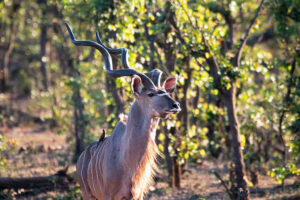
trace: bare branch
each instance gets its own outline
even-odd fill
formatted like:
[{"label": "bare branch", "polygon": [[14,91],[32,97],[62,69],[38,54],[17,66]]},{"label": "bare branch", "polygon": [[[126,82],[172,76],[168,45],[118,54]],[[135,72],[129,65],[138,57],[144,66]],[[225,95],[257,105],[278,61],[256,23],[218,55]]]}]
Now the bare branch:
[{"label": "bare branch", "polygon": [[268,29],[261,33],[253,35],[254,36],[249,37],[249,38],[246,43],[247,46],[251,46],[252,47],[256,45],[257,44],[261,43],[266,42],[276,37],[277,35],[273,30],[273,28],[268,28]]},{"label": "bare branch", "polygon": [[227,194],[231,197],[233,197],[234,196],[228,187],[228,184],[223,180],[221,176],[216,170],[213,170],[210,172],[216,176],[216,178],[220,180],[222,185],[223,185],[226,190]]},{"label": "bare branch", "polygon": [[279,138],[284,150],[283,153],[283,161],[286,162],[287,156],[287,150],[286,143],[284,139],[282,127],[285,115],[288,110],[290,106],[291,99],[292,87],[294,83],[294,74],[296,66],[296,59],[294,59],[291,65],[290,75],[288,84],[287,88],[288,88],[286,95],[283,101],[283,106],[279,121]]},{"label": "bare branch", "polygon": [[240,46],[238,50],[234,59],[234,63],[233,64],[238,67],[240,67],[240,62],[242,51],[249,37],[250,33],[251,30],[258,16],[264,1],[265,0],[261,0],[260,4],[257,9],[255,15],[251,21],[251,22],[247,30]]}]

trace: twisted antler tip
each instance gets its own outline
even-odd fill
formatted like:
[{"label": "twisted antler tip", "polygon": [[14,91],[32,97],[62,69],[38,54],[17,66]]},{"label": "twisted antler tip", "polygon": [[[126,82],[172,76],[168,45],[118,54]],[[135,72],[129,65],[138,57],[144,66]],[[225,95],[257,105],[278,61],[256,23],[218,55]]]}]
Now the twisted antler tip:
[{"label": "twisted antler tip", "polygon": [[155,73],[162,73],[162,71],[158,69],[153,69],[152,71]]},{"label": "twisted antler tip", "polygon": [[64,21],[64,23],[68,29],[70,27],[68,23]]}]

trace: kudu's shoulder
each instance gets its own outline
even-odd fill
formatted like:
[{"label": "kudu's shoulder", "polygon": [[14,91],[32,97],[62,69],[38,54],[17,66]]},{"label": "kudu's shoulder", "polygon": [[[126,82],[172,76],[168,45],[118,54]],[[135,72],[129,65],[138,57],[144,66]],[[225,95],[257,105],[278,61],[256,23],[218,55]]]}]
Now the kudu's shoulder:
[{"label": "kudu's shoulder", "polygon": [[117,135],[119,136],[123,134],[124,134],[126,127],[126,122],[122,121],[119,121],[116,125],[112,133],[113,135]]},{"label": "kudu's shoulder", "polygon": [[94,152],[96,147],[97,147],[97,141],[95,141],[91,143],[85,150],[82,154],[88,153],[87,154],[88,156],[92,156]]}]

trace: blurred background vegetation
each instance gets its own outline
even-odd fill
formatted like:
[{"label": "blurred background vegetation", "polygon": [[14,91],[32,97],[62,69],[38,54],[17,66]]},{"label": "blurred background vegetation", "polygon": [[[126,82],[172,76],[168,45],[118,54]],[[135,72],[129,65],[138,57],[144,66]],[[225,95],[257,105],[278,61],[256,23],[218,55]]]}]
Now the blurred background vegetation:
[{"label": "blurred background vegetation", "polygon": [[[90,142],[98,139],[103,128],[109,135],[119,119],[121,113],[127,114],[133,99],[130,89],[130,78],[112,79],[106,75],[101,54],[94,49],[86,47],[77,47],[71,43],[64,22],[69,23],[77,39],[97,41],[95,34],[98,30],[104,44],[112,48],[126,47],[129,51],[129,62],[133,68],[145,72],[158,68],[164,72],[163,78],[172,74],[179,74],[179,80],[176,97],[181,104],[183,110],[180,114],[160,123],[158,128],[156,141],[163,156],[159,160],[160,166],[166,171],[164,181],[172,188],[182,188],[182,174],[200,166],[207,161],[212,167],[206,176],[214,176],[221,181],[229,198],[236,199],[238,195],[237,190],[246,182],[250,188],[258,184],[260,174],[270,177],[283,187],[286,179],[293,177],[293,186],[299,187],[300,165],[300,59],[299,55],[300,13],[300,0],[175,0],[171,1],[153,0],[112,0],[35,0],[0,0],[0,173],[2,177],[19,176],[12,171],[20,167],[12,161],[20,154],[22,158],[29,153],[37,154],[36,148],[27,149],[17,143],[23,143],[10,136],[17,126],[23,128],[41,126],[43,132],[48,131],[65,137],[66,146],[53,150],[56,154],[51,159],[59,159],[55,169],[51,169],[47,175],[62,166],[72,166],[81,152]],[[65,194],[54,194],[55,198],[80,198],[78,187],[74,186]],[[25,191],[14,192],[1,188],[0,195],[9,198]],[[216,161],[224,163],[224,170],[218,171],[214,167]],[[113,57],[114,68],[122,68],[118,58]],[[198,194],[194,194],[195,199],[202,197],[200,189]],[[23,163],[37,161],[33,157]],[[33,133],[25,137],[36,137]],[[234,123],[238,120],[239,126]]]}]

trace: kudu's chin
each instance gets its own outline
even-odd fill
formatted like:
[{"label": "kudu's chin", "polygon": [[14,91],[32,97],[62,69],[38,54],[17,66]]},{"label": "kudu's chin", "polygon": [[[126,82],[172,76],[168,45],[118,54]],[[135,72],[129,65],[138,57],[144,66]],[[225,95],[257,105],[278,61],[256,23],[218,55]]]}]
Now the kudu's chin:
[{"label": "kudu's chin", "polygon": [[179,108],[172,108],[174,109],[166,110],[163,114],[162,113],[160,117],[163,119],[167,119],[171,114],[176,114],[180,112],[182,110]]},{"label": "kudu's chin", "polygon": [[164,113],[160,115],[160,118],[163,119],[167,119],[170,115],[170,113]]}]

